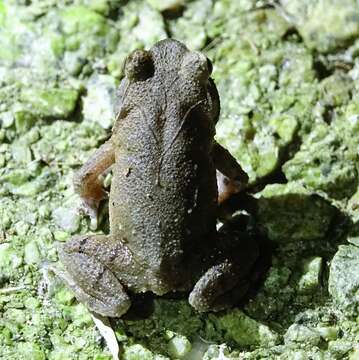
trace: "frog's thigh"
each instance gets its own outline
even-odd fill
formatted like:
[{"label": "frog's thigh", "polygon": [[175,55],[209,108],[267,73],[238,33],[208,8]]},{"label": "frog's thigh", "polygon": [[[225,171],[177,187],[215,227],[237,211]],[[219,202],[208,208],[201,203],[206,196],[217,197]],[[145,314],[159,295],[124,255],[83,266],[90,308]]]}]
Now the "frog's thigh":
[{"label": "frog's thigh", "polygon": [[119,251],[118,244],[112,240],[110,236],[98,235],[85,235],[75,237],[65,244],[59,253],[60,259],[65,267],[70,278],[67,284],[71,287],[79,301],[84,303],[89,309],[104,316],[119,317],[126,313],[131,304],[130,300],[119,280],[116,277],[110,270],[110,263]]}]

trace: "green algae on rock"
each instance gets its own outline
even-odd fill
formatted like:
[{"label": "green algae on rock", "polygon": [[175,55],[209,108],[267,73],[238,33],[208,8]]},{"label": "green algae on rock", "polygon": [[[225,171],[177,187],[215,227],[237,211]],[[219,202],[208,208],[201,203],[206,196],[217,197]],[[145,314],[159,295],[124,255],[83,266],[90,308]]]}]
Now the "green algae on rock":
[{"label": "green algae on rock", "polygon": [[[288,180],[293,181],[298,181],[314,191],[323,191],[329,195],[332,199],[342,199],[351,197],[356,191],[358,184],[358,151],[357,153],[358,139],[357,134],[359,130],[357,118],[359,112],[355,100],[350,102],[348,96],[345,97],[345,91],[340,92],[341,99],[333,100],[334,94],[327,91],[326,94],[327,101],[339,101],[340,106],[343,102],[345,106],[337,107],[333,114],[333,119],[329,125],[322,120],[318,120],[308,135],[304,140],[299,151],[295,154],[293,158],[283,165],[283,170]],[[340,81],[338,86],[341,86]]]},{"label": "green algae on rock", "polygon": [[283,167],[286,177],[290,180],[299,181],[313,190],[321,190],[327,193],[334,198],[339,199],[353,195],[357,187],[357,173],[355,160],[356,156],[340,138],[340,135],[332,131],[329,131],[326,124],[322,124],[315,128],[303,144],[299,152],[289,161]]},{"label": "green algae on rock", "polygon": [[22,103],[29,112],[42,118],[53,118],[51,119],[61,118],[66,119],[74,112],[79,96],[79,91],[72,89],[58,89],[54,88],[50,89],[28,88],[21,91],[20,99]]},{"label": "green algae on rock", "polygon": [[322,80],[319,87],[320,91],[321,101],[323,105],[332,108],[343,105],[347,104],[351,98],[351,94],[353,86],[353,82],[352,78],[344,73],[340,72],[335,72],[334,74]]},{"label": "green algae on rock", "polygon": [[[217,139],[227,147],[247,172],[252,183],[258,182],[276,172],[298,140],[298,133],[308,126],[313,118],[312,108],[317,99],[316,81],[312,55],[294,36],[282,41],[282,37],[289,31],[290,25],[272,9],[248,11],[243,3],[234,3],[218,2],[209,18],[208,35],[217,27],[223,31],[216,36],[226,35],[217,43],[209,44],[208,56],[214,60],[214,69],[213,74],[221,96],[222,110],[221,119],[217,127]],[[231,19],[230,14],[237,11],[239,22]],[[217,17],[221,15],[228,21],[223,23],[224,19]]]},{"label": "green algae on rock", "polygon": [[167,335],[169,339],[168,346],[168,351],[171,357],[178,358],[182,358],[186,356],[191,350],[192,346],[191,343],[185,336],[176,334],[170,331],[167,331],[166,335]]},{"label": "green algae on rock", "polygon": [[63,25],[62,29],[65,34],[70,35],[78,33],[102,35],[102,36],[106,35],[108,31],[108,27],[106,18],[95,12],[83,6],[71,6],[66,8],[62,11],[61,18],[62,16]]},{"label": "green algae on rock", "polygon": [[334,0],[328,1],[322,0],[314,2],[306,0],[280,0],[280,3],[290,19],[297,28],[302,36],[307,46],[321,52],[330,52],[342,47],[349,43],[359,36],[359,9],[356,0]]},{"label": "green algae on rock", "polygon": [[121,8],[123,15],[118,21],[117,26],[120,33],[126,34],[126,36],[122,37],[115,52],[109,56],[106,62],[109,71],[111,75],[117,78],[121,78],[123,75],[123,66],[122,66],[127,55],[132,51],[139,48],[149,47],[155,42],[167,37],[166,28],[163,17],[144,1],[130,1]]},{"label": "green algae on rock", "polygon": [[84,6],[75,6],[66,7],[60,12],[61,26],[61,30],[65,37],[65,49],[68,51],[78,51],[79,55],[85,58],[89,58],[93,59],[97,56],[104,55],[108,51],[114,51],[119,39],[119,35],[117,30],[111,26],[108,20],[100,14]]},{"label": "green algae on rock", "polygon": [[209,314],[207,322],[207,326],[209,333],[213,332],[212,337],[218,341],[219,339],[219,333],[221,338],[227,342],[241,346],[262,346],[266,347],[275,345],[279,339],[278,334],[267,326],[261,323],[256,321],[238,309],[236,309],[231,311],[216,315]]},{"label": "green algae on rock", "polygon": [[181,17],[175,21],[169,21],[168,23],[172,36],[177,39],[184,42],[190,49],[202,49],[206,44],[208,36],[205,26],[209,18],[211,18],[213,9],[213,0],[206,0],[199,2],[188,2]]},{"label": "green algae on rock", "polygon": [[123,359],[126,360],[169,360],[169,358],[164,356],[155,354],[150,351],[143,346],[139,344],[135,344],[124,348]]},{"label": "green algae on rock", "polygon": [[168,336],[168,330],[179,337],[183,336],[191,340],[198,336],[203,330],[203,322],[200,314],[195,312],[186,299],[176,300],[158,298],[153,300],[153,310],[150,316],[144,319],[128,320],[119,320],[116,326],[117,331],[121,331],[134,334],[135,338],[140,340],[148,349],[155,353],[161,353],[170,356],[172,346],[169,341]]}]

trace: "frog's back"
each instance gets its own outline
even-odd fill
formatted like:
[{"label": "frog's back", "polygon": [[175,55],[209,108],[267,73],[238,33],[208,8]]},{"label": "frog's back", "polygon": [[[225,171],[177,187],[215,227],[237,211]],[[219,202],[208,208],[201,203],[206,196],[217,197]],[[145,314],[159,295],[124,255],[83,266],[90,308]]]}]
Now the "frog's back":
[{"label": "frog's back", "polygon": [[[215,231],[215,224],[217,193],[215,170],[211,154],[218,103],[217,92],[207,89],[214,84],[198,78],[198,72],[207,70],[202,68],[193,73],[193,66],[203,66],[203,58],[198,59],[181,44],[172,40],[164,40],[151,49],[149,61],[154,65],[147,64],[147,72],[139,82],[126,78],[121,86],[122,98],[120,114],[114,129],[112,138],[116,149],[116,160],[110,198],[110,212],[111,234],[125,240],[135,259],[154,275],[149,281],[148,289],[158,293],[164,293],[179,286],[184,277],[187,262],[194,245]],[[136,64],[147,60],[140,54],[139,59],[131,59]]]}]

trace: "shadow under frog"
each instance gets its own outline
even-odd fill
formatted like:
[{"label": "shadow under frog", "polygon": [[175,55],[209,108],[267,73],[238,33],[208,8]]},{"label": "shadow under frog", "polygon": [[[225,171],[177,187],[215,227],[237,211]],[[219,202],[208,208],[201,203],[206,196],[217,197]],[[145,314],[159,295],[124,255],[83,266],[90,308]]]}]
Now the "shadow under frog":
[{"label": "shadow under frog", "polygon": [[210,76],[212,66],[209,60],[200,52],[191,52],[180,42],[170,39],[157,42],[149,51],[137,50],[129,55],[125,63],[125,76],[119,88],[119,109],[111,138],[96,151],[77,173],[74,181],[76,190],[80,195],[92,217],[96,217],[98,204],[106,196],[98,176],[113,164],[113,176],[109,198],[110,235],[83,235],[72,238],[60,251],[60,259],[68,273],[69,283],[79,301],[85,303],[89,309],[104,316],[119,317],[127,312],[132,303],[129,294],[151,292],[160,296],[170,292],[189,292],[189,303],[199,312],[222,310],[235,305],[248,291],[248,278],[253,272],[258,254],[257,244],[250,239],[239,236],[233,221],[216,230],[218,205],[231,195],[245,188],[248,178],[234,158],[214,140],[215,126],[219,116],[220,106],[216,87]]}]

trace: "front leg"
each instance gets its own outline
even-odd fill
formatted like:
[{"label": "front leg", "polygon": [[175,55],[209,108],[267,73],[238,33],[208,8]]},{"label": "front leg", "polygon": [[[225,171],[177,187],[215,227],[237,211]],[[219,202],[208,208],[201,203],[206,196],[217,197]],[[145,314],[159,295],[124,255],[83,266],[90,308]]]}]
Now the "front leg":
[{"label": "front leg", "polygon": [[74,187],[76,192],[81,196],[86,210],[89,214],[92,220],[96,221],[97,217],[97,211],[100,201],[106,197],[106,193],[103,189],[99,176],[114,163],[115,159],[114,152],[114,148],[111,139],[99,147],[74,176]]},{"label": "front leg", "polygon": [[230,152],[216,142],[215,143],[213,149],[213,157],[217,172],[218,200],[218,204],[220,205],[233,195],[238,193],[245,188],[248,182],[248,175],[244,171],[236,160],[230,153]]}]

